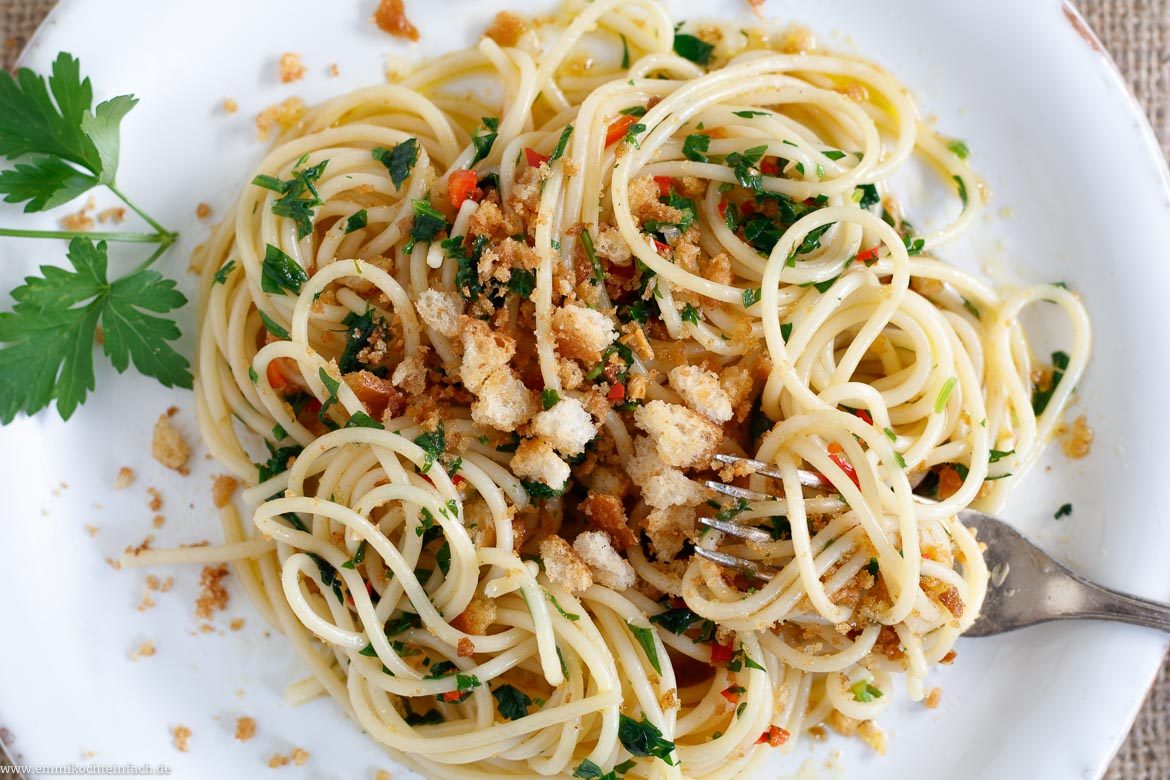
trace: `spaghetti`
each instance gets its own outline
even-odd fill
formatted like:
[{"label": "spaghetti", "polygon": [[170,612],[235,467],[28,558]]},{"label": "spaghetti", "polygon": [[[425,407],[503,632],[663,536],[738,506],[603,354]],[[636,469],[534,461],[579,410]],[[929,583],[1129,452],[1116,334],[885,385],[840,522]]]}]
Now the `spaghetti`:
[{"label": "spaghetti", "polygon": [[[362,89],[312,108],[281,136],[228,218],[203,248],[202,311],[196,390],[201,432],[215,458],[250,486],[242,495],[253,522],[224,506],[225,550],[259,611],[288,638],[312,674],[291,690],[300,700],[327,693],[394,757],[430,776],[735,777],[756,768],[776,746],[789,751],[808,728],[825,723],[881,740],[874,724],[904,674],[910,699],[924,698],[924,678],[978,614],[988,576],[975,538],[954,516],[968,505],[992,510],[1040,451],[1088,360],[1090,327],[1078,298],[1056,285],[997,291],[937,258],[936,250],[971,224],[983,195],[961,149],[923,127],[905,90],[880,68],[855,58],[784,49],[782,36],[708,28],[683,34],[652,0],[570,3],[554,26],[510,25],[514,40],[483,38],[475,48],[422,65],[392,84]],[[954,188],[958,216],[945,227],[917,234],[886,189],[887,179],[917,155]],[[1054,302],[1071,322],[1071,347],[1049,374],[1032,356],[1019,314],[1036,301]],[[775,463],[783,479],[724,470],[722,478],[781,498],[720,504],[703,485],[717,451]],[[760,587],[693,555],[695,545],[773,564],[780,573]],[[695,524],[705,514],[765,527],[774,541],[747,545]],[[824,474],[833,491],[803,489],[797,468]],[[167,563],[213,551],[162,552]]]}]

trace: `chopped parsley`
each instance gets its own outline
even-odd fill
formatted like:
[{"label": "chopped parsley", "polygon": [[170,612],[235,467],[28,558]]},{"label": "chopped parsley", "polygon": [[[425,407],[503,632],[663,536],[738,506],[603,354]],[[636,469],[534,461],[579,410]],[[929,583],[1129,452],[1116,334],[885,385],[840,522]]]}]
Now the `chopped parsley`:
[{"label": "chopped parsley", "polygon": [[545,388],[541,394],[542,406],[544,410],[549,410],[561,400],[559,393],[555,389],[549,388]]},{"label": "chopped parsley", "polygon": [[767,150],[766,144],[747,149],[742,152],[734,152],[728,155],[725,160],[726,164],[731,167],[738,182],[744,187],[758,193],[763,192],[763,174],[757,167]]},{"label": "chopped parsley", "polygon": [[651,757],[658,758],[670,766],[674,766],[675,762],[671,755],[675,748],[674,743],[663,738],[662,733],[658,728],[644,718],[640,721],[636,721],[624,714],[619,714],[619,739],[623,746],[633,755],[639,757]]},{"label": "chopped parsley", "polygon": [[508,720],[517,720],[528,715],[528,708],[532,703],[531,698],[521,691],[509,684],[503,684],[493,690],[492,694],[496,701],[501,716]]},{"label": "chopped parsley", "polygon": [[696,622],[701,620],[700,616],[685,607],[669,608],[648,618],[651,623],[662,626],[666,630],[677,635],[681,635],[686,631]]},{"label": "chopped parsley", "polygon": [[331,376],[323,366],[319,370],[319,378],[325,386],[329,394],[318,412],[318,418],[324,425],[333,426],[332,420],[327,415],[329,408],[338,403],[337,393],[340,386],[340,382]]},{"label": "chopped parsley", "polygon": [[1068,354],[1062,351],[1052,352],[1052,361],[1053,369],[1051,379],[1046,389],[1034,389],[1032,401],[1033,410],[1036,415],[1042,414],[1047,407],[1068,366],[1070,360]]},{"label": "chopped parsley", "polygon": [[482,123],[487,132],[482,134],[473,136],[472,140],[475,153],[468,167],[473,167],[479,162],[487,158],[498,136],[499,119],[494,117],[482,117]]},{"label": "chopped parsley", "polygon": [[410,233],[410,239],[404,249],[407,253],[411,252],[418,241],[429,242],[449,228],[449,224],[440,212],[436,210],[428,200],[422,199],[416,199],[411,203],[414,217]]},{"label": "chopped parsley", "polygon": [[658,674],[662,673],[661,666],[654,639],[654,634],[653,629],[644,627],[637,626],[630,622],[626,622],[628,627],[635,637],[642,648],[651,665]]},{"label": "chopped parsley", "polygon": [[1065,503],[1058,509],[1054,515],[1054,519],[1058,520],[1064,517],[1072,515],[1073,508],[1071,503]]},{"label": "chopped parsley", "polygon": [[556,161],[562,157],[566,150],[567,144],[573,132],[573,125],[569,124],[563,131],[548,161],[550,164]]},{"label": "chopped parsley", "polygon": [[352,559],[342,564],[342,568],[354,569],[363,562],[368,544],[365,540],[362,540]]},{"label": "chopped parsley", "polygon": [[959,139],[951,139],[946,145],[948,149],[959,158],[965,160],[969,155],[969,149],[965,142]]},{"label": "chopped parsley", "polygon": [[636,123],[628,126],[624,139],[625,143],[632,145],[635,149],[640,149],[640,142],[637,136],[646,131],[646,125],[640,123]]},{"label": "chopped parsley", "polygon": [[233,259],[226,262],[222,267],[217,270],[214,276],[214,283],[220,284],[224,284],[237,262]]},{"label": "chopped parsley", "polygon": [[366,227],[368,223],[368,215],[365,208],[355,212],[347,218],[345,233],[348,234]]},{"label": "chopped parsley", "polygon": [[363,428],[384,429],[384,425],[370,417],[365,411],[357,411],[347,421],[344,426],[346,428]]},{"label": "chopped parsley", "polygon": [[952,176],[953,179],[957,185],[958,193],[964,209],[968,206],[968,194],[964,180],[958,176]]},{"label": "chopped parsley", "polygon": [[857,201],[860,208],[867,209],[880,203],[881,199],[875,184],[864,184],[858,186],[854,193],[854,197]]},{"label": "chopped parsley", "polygon": [[554,488],[538,481],[529,480],[523,479],[520,483],[531,499],[538,500],[545,500],[558,497],[564,493],[568,486],[568,481],[559,488]]},{"label": "chopped parsley", "polygon": [[759,301],[762,296],[762,292],[761,288],[748,288],[743,291],[741,296],[744,307],[749,308]]},{"label": "chopped parsley", "polygon": [[682,320],[698,325],[700,321],[700,312],[693,304],[686,303],[681,313]]},{"label": "chopped parsley", "polygon": [[531,270],[519,269],[513,269],[506,285],[508,290],[518,295],[522,298],[527,298],[532,295],[536,285],[535,275]]},{"label": "chopped parsley", "polygon": [[711,137],[705,134],[690,134],[685,137],[682,149],[683,155],[689,160],[697,162],[708,162],[708,158],[706,154],[709,148]]},{"label": "chopped parsley", "polygon": [[376,147],[371,150],[372,157],[382,163],[386,168],[397,191],[410,175],[412,170],[418,159],[419,143],[414,137],[397,144],[391,151],[381,147]]},{"label": "chopped parsley", "polygon": [[271,244],[267,244],[265,255],[262,263],[261,286],[263,291],[272,294],[299,293],[303,285],[308,279],[308,275],[299,263],[279,248]]},{"label": "chopped parsley", "polygon": [[944,383],[935,400],[934,409],[935,413],[942,413],[945,408],[952,393],[953,389],[957,382],[957,378],[951,377]]},{"label": "chopped parsley", "polygon": [[346,329],[346,343],[342,353],[338,359],[338,368],[343,375],[361,370],[365,367],[358,356],[366,347],[370,338],[380,326],[380,319],[375,319],[376,315],[372,309],[368,309],[360,315],[354,312],[347,313],[341,323]]},{"label": "chopped parsley", "polygon": [[1014,454],[1014,450],[1008,451],[1002,451],[991,449],[989,456],[989,463],[993,464],[1004,458]]},{"label": "chopped parsley", "polygon": [[562,617],[572,622],[579,622],[581,615],[567,612],[559,603],[555,595],[546,591],[546,594],[551,602]]},{"label": "chopped parsley", "polygon": [[290,335],[287,330],[273,320],[262,310],[257,311],[267,331],[277,338],[283,340],[290,340]]},{"label": "chopped parsley", "polygon": [[682,33],[676,33],[673,42],[673,49],[678,55],[699,65],[707,66],[715,47],[693,35]]},{"label": "chopped parsley", "polygon": [[414,439],[414,443],[424,450],[425,456],[424,465],[420,472],[426,474],[446,448],[445,431],[441,421],[433,431],[423,433]]},{"label": "chopped parsley", "polygon": [[869,703],[883,696],[882,691],[874,686],[867,680],[861,680],[851,686],[850,691],[856,701],[863,703]]},{"label": "chopped parsley", "polygon": [[304,238],[313,232],[314,207],[323,204],[315,185],[327,166],[329,160],[324,160],[317,165],[301,169],[294,169],[292,178],[284,181],[262,174],[253,178],[253,184],[273,191],[282,195],[271,205],[273,214],[291,219],[296,223],[298,238]]},{"label": "chopped parsley", "polygon": [[741,111],[737,111],[733,112],[734,115],[741,118],[748,118],[748,119],[759,116],[765,116],[770,115],[770,112],[753,110],[745,110]]},{"label": "chopped parsley", "polygon": [[605,281],[605,271],[596,253],[592,238],[587,228],[583,228],[580,233],[580,238],[582,246],[593,272],[591,280],[594,285]]}]

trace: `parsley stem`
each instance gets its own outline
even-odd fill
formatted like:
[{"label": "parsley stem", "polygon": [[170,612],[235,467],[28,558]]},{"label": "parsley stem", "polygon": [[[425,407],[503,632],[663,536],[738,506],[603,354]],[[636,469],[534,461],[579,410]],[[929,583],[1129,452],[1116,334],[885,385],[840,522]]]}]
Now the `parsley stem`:
[{"label": "parsley stem", "polygon": [[164,253],[170,248],[170,242],[160,243],[160,244],[150,256],[136,267],[133,273],[138,273],[148,268]]},{"label": "parsley stem", "polygon": [[130,208],[140,216],[159,234],[169,239],[166,243],[171,243],[177,238],[177,234],[167,230],[134,203],[112,183],[107,185],[109,190],[115,194],[120,199]]},{"label": "parsley stem", "polygon": [[104,232],[80,231],[52,231],[6,228],[0,228],[0,236],[23,238],[40,238],[61,239],[84,238],[99,241],[107,241],[137,243],[158,243],[168,246],[175,240],[175,235],[170,233]]}]

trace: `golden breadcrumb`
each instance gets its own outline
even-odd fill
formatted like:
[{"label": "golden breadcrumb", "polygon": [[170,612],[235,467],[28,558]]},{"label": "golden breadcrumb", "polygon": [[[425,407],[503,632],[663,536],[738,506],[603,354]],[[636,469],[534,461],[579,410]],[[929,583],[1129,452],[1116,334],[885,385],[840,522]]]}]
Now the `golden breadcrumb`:
[{"label": "golden breadcrumb", "polygon": [[940,688],[936,687],[930,690],[924,699],[924,704],[927,708],[932,709],[937,708],[940,704],[942,692]]},{"label": "golden breadcrumb", "polygon": [[133,469],[124,466],[120,468],[114,482],[114,488],[119,490],[127,488],[134,482],[136,475]]},{"label": "golden breadcrumb", "polygon": [[272,105],[266,108],[257,115],[255,122],[260,140],[269,140],[274,130],[283,132],[294,126],[304,115],[306,107],[302,99],[294,96],[287,99],[281,103]]},{"label": "golden breadcrumb", "polygon": [[230,621],[229,626],[230,630],[234,631],[238,631],[242,629],[245,624],[245,618],[234,618]]},{"label": "golden breadcrumb", "polygon": [[235,739],[239,741],[247,741],[253,738],[256,732],[256,728],[255,719],[245,716],[237,719],[236,724]]},{"label": "golden breadcrumb", "polygon": [[527,24],[521,17],[509,11],[502,11],[497,13],[492,22],[485,32],[485,36],[490,38],[503,47],[514,47],[520,38],[527,30]]},{"label": "golden breadcrumb", "polygon": [[131,652],[130,657],[131,660],[135,661],[141,658],[149,657],[155,655],[156,649],[153,642],[150,640],[144,640],[136,649]]},{"label": "golden breadcrumb", "polygon": [[420,36],[418,29],[406,18],[403,0],[381,0],[373,18],[374,23],[383,31],[393,36],[402,38],[412,41],[418,41]]},{"label": "golden breadcrumb", "polygon": [[114,224],[118,224],[124,221],[126,210],[124,207],[117,206],[109,207],[97,213],[97,221],[103,224],[110,222]]},{"label": "golden breadcrumb", "polygon": [[1080,459],[1086,457],[1090,452],[1094,436],[1092,429],[1087,424],[1086,417],[1082,415],[1077,417],[1071,425],[1059,427],[1058,434],[1061,438],[1061,448],[1063,453],[1071,459]]},{"label": "golden breadcrumb", "polygon": [[196,206],[196,214],[197,218],[202,220],[207,218],[212,214],[212,210],[209,204],[201,202]]},{"label": "golden breadcrumb", "polygon": [[218,566],[205,566],[202,571],[201,578],[201,591],[196,601],[196,614],[200,619],[209,620],[217,609],[221,611],[226,609],[229,599],[229,595],[221,581],[229,574],[226,566],[220,565]]},{"label": "golden breadcrumb", "polygon": [[222,110],[228,114],[235,114],[239,107],[237,101],[231,98],[225,98],[222,103]]},{"label": "golden breadcrumb", "polygon": [[159,417],[154,427],[151,449],[153,458],[163,465],[184,475],[189,473],[186,464],[191,452],[190,446],[180,431],[174,426],[171,419],[177,410],[173,408]]},{"label": "golden breadcrumb", "polygon": [[160,491],[153,487],[148,487],[147,492],[151,499],[148,505],[149,509],[153,512],[158,512],[162,507],[164,502]]},{"label": "golden breadcrumb", "polygon": [[216,477],[213,484],[212,491],[213,503],[217,508],[221,508],[227,505],[238,486],[238,482],[235,478],[228,475],[221,475]]},{"label": "golden breadcrumb", "polygon": [[279,66],[280,78],[282,83],[289,83],[300,80],[305,74],[306,70],[305,66],[301,63],[301,57],[300,53],[286,52],[281,55],[279,62]]},{"label": "golden breadcrumb", "polygon": [[188,741],[192,733],[190,728],[180,725],[172,727],[171,731],[174,747],[181,752],[188,752]]}]

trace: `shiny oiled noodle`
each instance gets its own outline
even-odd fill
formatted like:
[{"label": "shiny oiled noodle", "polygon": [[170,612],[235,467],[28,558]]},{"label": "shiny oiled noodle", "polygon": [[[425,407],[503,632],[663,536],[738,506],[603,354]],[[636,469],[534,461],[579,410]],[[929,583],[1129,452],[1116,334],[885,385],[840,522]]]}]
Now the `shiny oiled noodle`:
[{"label": "shiny oiled noodle", "polygon": [[[302,700],[325,692],[398,760],[432,777],[568,776],[587,759],[606,772],[632,756],[620,735],[620,715],[652,723],[675,748],[670,761],[641,756],[626,777],[735,777],[751,771],[775,749],[760,737],[778,726],[790,751],[808,728],[830,719],[870,722],[894,700],[899,675],[911,699],[923,699],[925,677],[977,615],[988,577],[975,537],[954,518],[963,507],[992,509],[1037,456],[1086,365],[1091,340],[1087,317],[1075,294],[1050,284],[999,291],[936,258],[937,250],[973,223],[983,191],[964,160],[921,123],[905,89],[882,69],[855,58],[802,53],[747,47],[729,27],[711,71],[673,53],[674,23],[654,1],[597,0],[564,8],[559,26],[527,33],[511,48],[484,37],[477,47],[424,64],[395,83],[358,90],[310,109],[255,169],[278,180],[323,161],[315,231],[305,236],[271,209],[279,193],[251,185],[204,248],[196,395],[201,432],[214,457],[248,486],[242,497],[251,522],[224,506],[225,548],[146,553],[136,563],[230,560],[259,611],[288,638],[311,672],[290,694]],[[482,116],[499,116],[498,137],[476,173],[496,172],[506,203],[527,148],[549,156],[569,123],[575,129],[543,182],[535,233],[535,345],[544,387],[565,395],[551,322],[557,271],[572,267],[579,238],[573,226],[610,223],[656,280],[662,326],[683,352],[634,362],[630,374],[649,377],[648,399],[679,401],[663,378],[681,355],[721,366],[770,360],[758,407],[775,424],[749,453],[726,441],[724,450],[777,464],[782,481],[751,475],[743,485],[784,498],[753,503],[734,519],[769,527],[770,518],[786,518],[791,537],[751,546],[709,531],[693,543],[774,565],[780,574],[750,588],[696,556],[675,567],[655,565],[637,546],[627,552],[642,585],[619,593],[598,583],[576,596],[548,579],[537,560],[514,551],[513,517],[532,503],[504,453],[484,442],[466,407],[446,408],[446,436],[462,442],[459,485],[413,440],[425,431],[409,414],[385,421],[384,427],[343,427],[320,436],[302,422],[268,380],[272,360],[292,361],[310,394],[323,404],[335,393],[338,422],[365,408],[348,384],[323,382],[343,343],[346,315],[372,308],[398,332],[405,360],[427,347],[445,361],[458,357],[459,344],[424,324],[414,306],[424,289],[456,290],[456,264],[434,241],[406,249],[413,201],[446,192],[449,173],[470,167]],[[732,280],[712,280],[674,263],[630,212],[631,182],[643,176],[700,178],[707,186],[696,207],[702,250],[731,258]],[[781,175],[763,176],[763,190],[819,205],[789,226],[766,257],[728,227],[720,201],[738,177],[724,156],[760,146],[785,162]],[[856,201],[860,185],[882,183],[917,155],[966,196],[954,222],[913,239]],[[1056,304],[1069,321],[1068,363],[1043,415],[1033,413],[1033,358],[1019,315],[1042,300]],[[708,669],[714,645],[647,620],[666,608],[653,592],[679,598],[752,663],[676,677],[687,660]],[[846,630],[858,606],[842,594],[865,569],[881,572],[890,607],[857,630]],[[298,294],[265,293],[262,273],[267,244],[280,248],[310,273]],[[915,479],[938,464],[963,464],[962,484],[936,503],[915,499]],[[371,149],[391,149],[411,137],[421,144],[416,165],[399,189]],[[256,442],[304,448],[287,470],[257,485]],[[612,409],[600,422],[623,465],[637,456],[631,419]],[[542,695],[523,718],[501,718],[492,690],[504,682]],[[451,621],[485,596],[496,601],[489,633],[468,635]],[[606,144],[608,127],[630,106],[647,106],[636,141]],[[485,506],[494,542],[476,547],[464,508],[473,496]],[[450,558],[446,574],[423,546],[429,524],[438,524]],[[583,48],[588,37],[633,52],[628,69]],[[684,155],[683,141],[701,128],[714,128],[702,162]],[[836,491],[802,490],[796,469],[820,471]],[[965,607],[957,618],[926,590],[956,593]],[[453,220],[451,235],[463,234],[476,204],[468,199]],[[414,613],[421,625],[387,637],[385,624]],[[456,674],[430,676],[418,657],[453,663]],[[884,626],[895,631],[896,659],[878,649]],[[818,246],[797,254],[809,232],[827,225]],[[698,317],[683,318],[679,295],[698,302]],[[476,678],[465,701],[443,701],[458,688]],[[366,225],[347,233],[348,218],[364,208]],[[432,708],[441,722],[407,723]],[[264,314],[287,338],[265,336]]]}]

